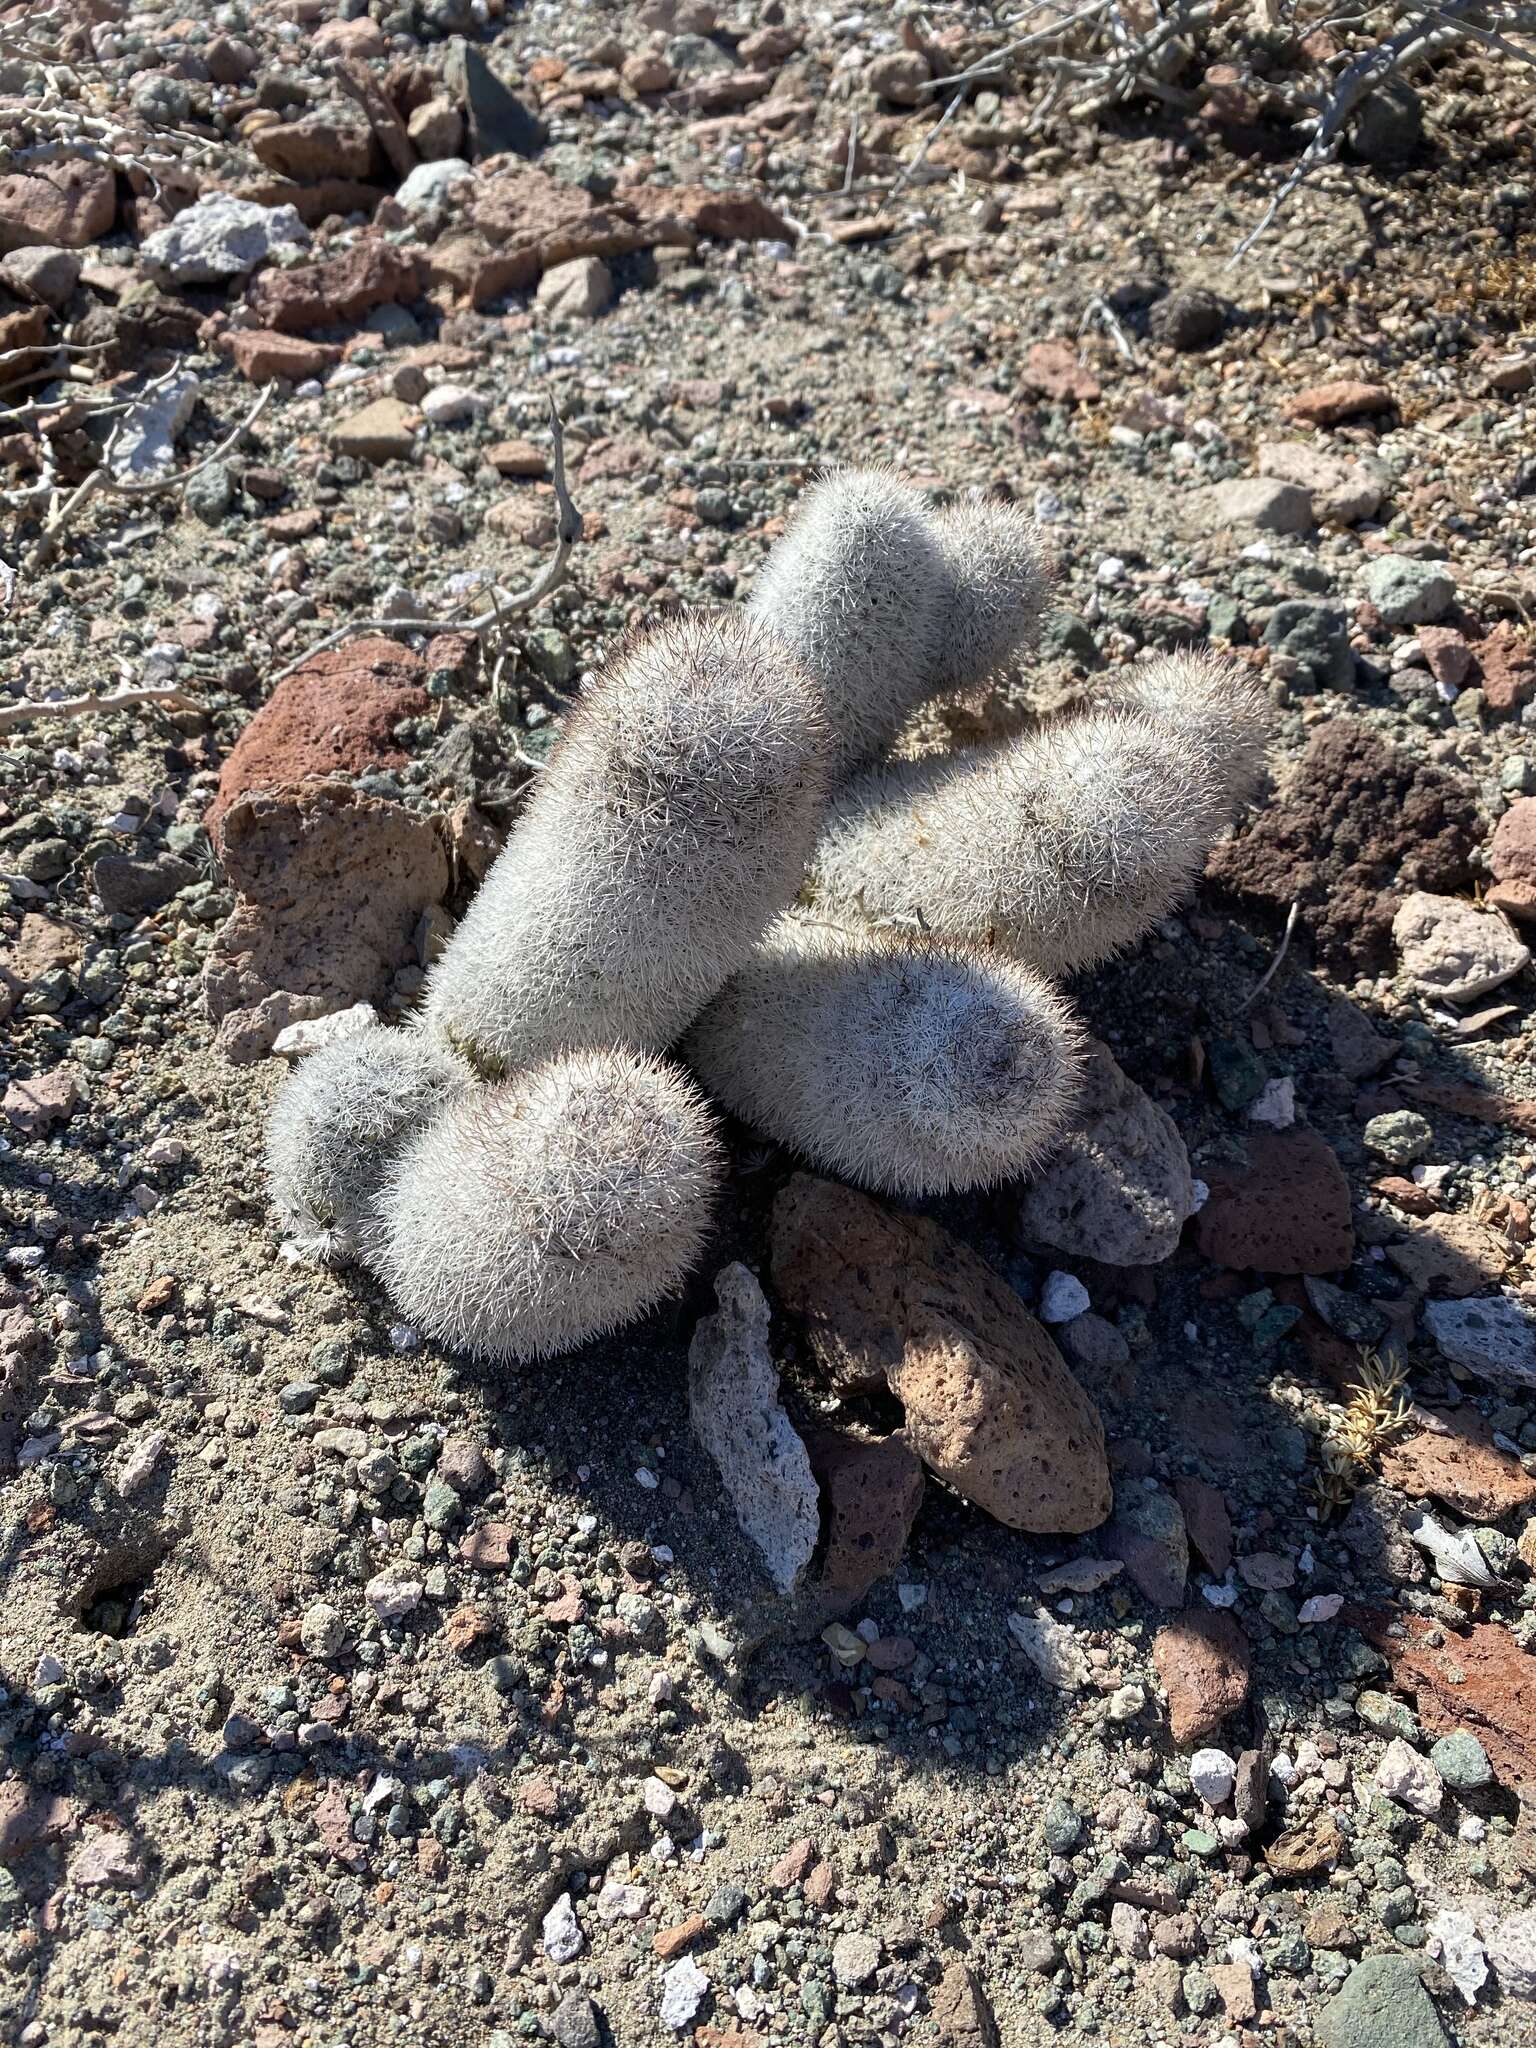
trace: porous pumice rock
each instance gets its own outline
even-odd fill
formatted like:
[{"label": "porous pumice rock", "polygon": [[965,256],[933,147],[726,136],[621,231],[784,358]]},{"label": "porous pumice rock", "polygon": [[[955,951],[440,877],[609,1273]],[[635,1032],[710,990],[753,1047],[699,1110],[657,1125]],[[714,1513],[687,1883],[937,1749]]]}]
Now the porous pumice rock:
[{"label": "porous pumice rock", "polygon": [[959,1493],[1009,1526],[1039,1533],[1080,1533],[1098,1525],[1110,1511],[1111,1492],[1100,1419],[1043,1328],[996,1270],[934,1222],[886,1209],[862,1193],[796,1174],[774,1203],[771,1249],[773,1283],[786,1308],[801,1318],[816,1361],[839,1388],[886,1384],[905,1410],[907,1440],[926,1465]]},{"label": "porous pumice rock", "polygon": [[989,1185],[1034,1166],[1061,1131],[1076,1095],[1081,1031],[1056,993],[1033,970],[1002,957],[900,934],[859,932],[792,915],[781,918],[696,1024],[687,1041],[687,1057],[707,1088],[732,1113],[813,1162],[870,1187],[914,1196]]},{"label": "porous pumice rock", "polygon": [[1187,1150],[1175,1124],[1120,1067],[1104,1044],[1088,1041],[1076,1105],[1067,1130],[1042,1169],[1026,1185],[1019,1205],[1020,1228],[1027,1244],[1120,1267],[1153,1264],[1169,1258],[1196,1203]]},{"label": "porous pumice rock", "polygon": [[364,1255],[405,1318],[425,1335],[457,1351],[494,1362],[524,1362],[560,1353],[638,1317],[674,1290],[697,1262],[706,1238],[722,1168],[714,1116],[687,1078],[665,1062],[626,1051],[584,1050],[549,1060],[505,1085],[468,1090],[444,1106],[392,1161],[376,1203],[378,1227],[369,1233]]},{"label": "porous pumice rock", "polygon": [[675,622],[625,647],[586,690],[515,831],[431,973],[425,1000],[426,1022],[488,1076],[514,1073],[558,1051],[625,1044],[646,1052],[668,1048],[749,954],[771,919],[792,902],[821,816],[831,742],[816,690],[780,641],[740,614]]}]

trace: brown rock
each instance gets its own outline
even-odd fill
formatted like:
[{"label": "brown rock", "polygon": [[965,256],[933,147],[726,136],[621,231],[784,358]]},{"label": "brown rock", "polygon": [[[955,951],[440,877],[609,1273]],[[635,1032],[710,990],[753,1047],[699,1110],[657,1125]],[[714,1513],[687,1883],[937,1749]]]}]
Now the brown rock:
[{"label": "brown rock", "polygon": [[939,2042],[961,2048],[999,2048],[1001,2038],[993,2010],[979,1979],[964,1961],[956,1957],[947,1964],[930,2000],[930,2013],[936,2027]]},{"label": "brown rock", "polygon": [[1220,1165],[1209,1168],[1210,1197],[1194,1221],[1195,1241],[1203,1256],[1231,1270],[1284,1274],[1325,1274],[1349,1266],[1354,1246],[1348,1181],[1331,1146],[1316,1132],[1298,1125],[1289,1130],[1247,1133],[1248,1167]]},{"label": "brown rock", "polygon": [[332,217],[360,212],[370,218],[386,195],[384,186],[361,179],[326,177],[308,183],[274,176],[241,181],[235,188],[235,195],[269,207],[292,205],[306,226],[316,227]]},{"label": "brown rock", "polygon": [[1167,1695],[1171,1732],[1176,1745],[1187,1746],[1212,1734],[1227,1716],[1242,1707],[1249,1690],[1249,1647],[1241,1629],[1231,1614],[1218,1610],[1185,1612],[1163,1626],[1154,1640],[1152,1654],[1156,1673]]},{"label": "brown rock", "polygon": [[1437,681],[1457,690],[1466,683],[1474,663],[1473,653],[1464,636],[1452,627],[1437,625],[1422,625],[1415,630],[1415,635],[1430,671]]},{"label": "brown rock", "polygon": [[1428,1216],[1439,1212],[1439,1200],[1429,1188],[1423,1187],[1404,1177],[1388,1175],[1372,1183],[1373,1192],[1390,1202],[1396,1207],[1416,1216]]},{"label": "brown rock", "polygon": [[1233,1550],[1232,1524],[1222,1494],[1215,1486],[1200,1478],[1187,1476],[1174,1479],[1173,1493],[1183,1513],[1189,1540],[1211,1574],[1218,1579],[1224,1576],[1232,1560]]},{"label": "brown rock", "polygon": [[642,217],[678,221],[696,234],[720,241],[790,240],[794,238],[785,217],[752,192],[722,192],[698,185],[635,190],[624,195]]},{"label": "brown rock", "polygon": [[1420,1616],[1398,1615],[1400,1634],[1372,1626],[1368,1639],[1388,1658],[1396,1683],[1411,1695],[1425,1732],[1433,1738],[1465,1727],[1480,1740],[1501,1783],[1526,1798],[1536,1786],[1536,1658],[1521,1649],[1508,1628],[1500,1623],[1481,1623],[1458,1636]]},{"label": "brown rock", "polygon": [[207,1015],[220,1027],[216,1043],[232,1060],[260,1058],[284,1024],[299,1015],[317,1016],[363,1001],[384,1004],[395,971],[414,962],[413,934],[422,912],[443,898],[450,878],[446,847],[433,821],[332,780],[282,792],[248,794],[232,804],[221,822],[225,877],[238,893],[236,908],[217,936],[204,968],[203,987]]},{"label": "brown rock", "polygon": [[1529,637],[1508,621],[1501,621],[1487,637],[1475,644],[1472,650],[1486,704],[1495,715],[1506,716],[1518,711],[1536,688],[1536,649]]},{"label": "brown rock", "polygon": [[351,324],[378,305],[409,302],[419,296],[424,282],[422,262],[418,254],[369,235],[332,259],[286,269],[270,268],[260,273],[247,289],[246,303],[259,325],[287,333],[305,332],[315,327]]},{"label": "brown rock", "polygon": [[703,76],[679,94],[679,100],[690,111],[705,114],[722,114],[765,97],[772,89],[774,79],[770,71],[722,70]]},{"label": "brown rock", "polygon": [[0,1865],[12,1864],[37,1844],[55,1841],[72,1828],[79,1812],[75,1802],[53,1793],[32,1789],[20,1779],[13,1777],[0,1786]]},{"label": "brown rock", "polygon": [[1502,912],[1517,922],[1524,923],[1536,922],[1536,884],[1516,881],[1495,883],[1485,891],[1484,900],[1488,907]]},{"label": "brown rock", "polygon": [[543,450],[530,441],[514,439],[495,443],[484,450],[484,459],[503,476],[530,479],[542,479],[548,473],[548,456]]},{"label": "brown rock", "polygon": [[62,971],[73,975],[79,963],[83,944],[82,936],[71,927],[42,913],[26,912],[14,943],[0,961],[0,974],[22,988],[28,988],[46,976]]},{"label": "brown rock", "polygon": [[803,1837],[793,1843],[770,1868],[764,1881],[770,1890],[785,1890],[804,1881],[817,1859],[815,1845],[811,1837]]},{"label": "brown rock", "polygon": [[695,234],[674,211],[657,204],[643,211],[634,192],[600,203],[578,186],[563,184],[541,171],[509,160],[498,170],[477,180],[465,228],[440,240],[431,251],[428,274],[433,284],[446,284],[474,306],[534,284],[545,270],[584,257],[610,258],[666,243],[690,246]]},{"label": "brown rock", "polygon": [[0,1111],[14,1128],[27,1137],[42,1136],[55,1124],[68,1121],[80,1099],[79,1076],[73,1068],[60,1067],[43,1074],[11,1082],[0,1102]]},{"label": "brown rock", "polygon": [[1311,386],[1296,394],[1286,409],[1292,419],[1316,425],[1330,426],[1395,410],[1395,402],[1386,387],[1357,380],[1342,379]]},{"label": "brown rock", "polygon": [[1303,1936],[1311,1947],[1347,1952],[1358,1949],[1361,1944],[1361,1935],[1343,1908],[1325,1899],[1309,1913],[1303,1922]]},{"label": "brown rock", "polygon": [[1264,1850],[1265,1863],[1279,1876],[1310,1876],[1335,1868],[1343,1855],[1344,1840],[1332,1810],[1324,1809],[1313,1817],[1284,1832]]},{"label": "brown rock", "polygon": [[1413,890],[1456,895],[1470,878],[1470,855],[1481,834],[1474,801],[1466,782],[1387,744],[1354,720],[1332,720],[1312,739],[1280,798],[1263,811],[1247,830],[1213,850],[1206,874],[1218,892],[1283,919],[1292,900],[1299,902],[1321,960],[1337,972],[1371,972],[1393,961],[1391,922],[1402,897]]},{"label": "brown rock", "polygon": [[268,700],[247,725],[223,765],[215,797],[203,821],[217,846],[222,820],[236,800],[253,793],[303,785],[308,781],[400,766],[405,758],[393,737],[393,727],[403,718],[423,716],[431,707],[422,683],[426,665],[423,657],[382,636],[356,639],[317,655],[277,685]]},{"label": "brown rock", "polygon": [[828,1600],[844,1610],[862,1599],[872,1585],[895,1568],[902,1557],[924,1493],[923,1469],[901,1431],[882,1438],[863,1438],[841,1431],[823,1429],[802,1431],[813,1474],[821,1489],[825,1548],[817,1588]]},{"label": "brown rock", "polygon": [[446,1618],[443,1631],[444,1641],[451,1650],[461,1655],[480,1643],[490,1639],[497,1633],[494,1613],[487,1607],[474,1603],[465,1603],[452,1611]]},{"label": "brown rock", "polygon": [[35,172],[0,177],[0,253],[33,246],[82,248],[112,231],[116,216],[116,182],[110,165],[77,157],[42,164]]},{"label": "brown rock", "polygon": [[1524,797],[1513,802],[1498,821],[1488,849],[1489,868],[1497,880],[1536,884],[1536,798]]},{"label": "brown rock", "polygon": [[330,431],[331,446],[340,453],[375,465],[408,456],[414,448],[420,416],[394,396],[385,396],[377,399],[337,424]]},{"label": "brown rock", "polygon": [[918,50],[899,48],[879,54],[866,66],[864,76],[867,87],[881,98],[904,107],[922,106],[929,98],[927,90],[933,75],[928,59]]},{"label": "brown rock", "polygon": [[694,1913],[675,1925],[660,1932],[653,1939],[653,1952],[665,1962],[684,1953],[708,1932],[709,1923],[701,1913]]},{"label": "brown rock", "polygon": [[485,1571],[506,1569],[516,1551],[515,1532],[511,1525],[499,1521],[482,1525],[465,1536],[460,1542],[460,1556],[475,1569]]},{"label": "brown rock", "polygon": [[886,1210],[865,1195],[806,1175],[795,1175],[774,1204],[772,1253],[773,1280],[786,1307],[804,1318],[815,1357],[839,1385],[870,1386],[883,1378],[906,1411],[908,1441],[924,1462],[964,1497],[1010,1526],[1041,1533],[1081,1533],[1103,1521],[1112,1503],[1100,1418],[1069,1373],[1050,1337],[994,1269],[932,1221]]},{"label": "brown rock", "polygon": [[828,1861],[822,1860],[817,1862],[804,1882],[803,1893],[806,1903],[818,1910],[826,1910],[832,1902],[836,1886],[835,1867]]},{"label": "brown rock", "polygon": [[1258,2009],[1253,1970],[1246,1962],[1222,1964],[1208,1963],[1206,1971],[1221,2000],[1227,2020],[1235,2024],[1246,2024],[1256,2018]]},{"label": "brown rock", "polygon": [[458,108],[445,98],[433,98],[412,111],[407,124],[407,137],[422,162],[434,162],[459,157],[463,142],[463,117]]},{"label": "brown rock", "polygon": [[267,329],[232,329],[220,341],[241,374],[257,385],[281,379],[297,382],[318,376],[340,358],[340,348]]},{"label": "brown rock", "polygon": [[1461,1514],[1483,1523],[1495,1522],[1507,1513],[1536,1505],[1536,1479],[1526,1472],[1516,1458],[1496,1448],[1490,1426],[1470,1406],[1448,1413],[1415,1409],[1425,1425],[1388,1443],[1381,1452],[1379,1467],[1382,1480],[1413,1499],[1437,1498]]},{"label": "brown rock", "polygon": [[1487,1291],[1501,1282],[1512,1258],[1508,1243],[1497,1231],[1465,1214],[1435,1214],[1410,1227],[1405,1241],[1387,1246],[1387,1258],[1420,1291],[1460,1298]]},{"label": "brown rock", "polygon": [[373,137],[368,126],[339,122],[324,115],[308,115],[290,123],[275,124],[261,128],[248,138],[253,155],[267,168],[281,176],[302,182],[327,178],[363,179],[368,175],[373,154]]},{"label": "brown rock", "polygon": [[1097,378],[1082,364],[1074,347],[1064,341],[1042,341],[1030,347],[1018,379],[1023,387],[1050,399],[1072,403],[1089,403],[1101,398],[1102,388]]}]

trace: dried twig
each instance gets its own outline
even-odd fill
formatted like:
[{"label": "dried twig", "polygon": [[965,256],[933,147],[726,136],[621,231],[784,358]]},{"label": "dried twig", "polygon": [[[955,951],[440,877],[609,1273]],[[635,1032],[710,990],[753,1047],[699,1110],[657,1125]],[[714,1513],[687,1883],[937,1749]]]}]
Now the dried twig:
[{"label": "dried twig", "polygon": [[391,635],[466,633],[478,637],[495,635],[506,619],[532,609],[565,580],[570,552],[582,537],[582,519],[568,491],[564,460],[563,424],[553,395],[550,399],[553,478],[558,514],[555,550],[540,572],[522,592],[510,593],[493,586],[490,608],[470,617],[445,619],[372,618],[353,620],[322,637],[275,675],[274,682],[282,681],[316,656],[367,632]]},{"label": "dried twig", "polygon": [[1263,976],[1238,1009],[1237,1015],[1245,1013],[1271,983],[1285,960],[1299,916],[1299,900],[1292,899],[1279,948],[1273,961]]},{"label": "dried twig", "polygon": [[905,166],[888,193],[883,198],[877,212],[882,212],[895,201],[923,166],[933,146],[966,99],[963,90],[956,93],[940,118],[929,131],[915,157]]},{"label": "dried twig", "polygon": [[28,701],[0,708],[0,733],[46,718],[75,719],[96,714],[106,715],[152,705],[183,711],[204,711],[208,708],[178,689],[167,687],[148,687],[101,695],[46,701]]}]

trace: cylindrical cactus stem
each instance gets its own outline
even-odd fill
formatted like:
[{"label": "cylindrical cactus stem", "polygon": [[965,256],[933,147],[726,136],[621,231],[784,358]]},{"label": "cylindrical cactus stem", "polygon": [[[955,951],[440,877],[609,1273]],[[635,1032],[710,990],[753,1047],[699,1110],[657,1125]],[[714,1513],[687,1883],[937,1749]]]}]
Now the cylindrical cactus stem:
[{"label": "cylindrical cactus stem", "polygon": [[827,916],[921,925],[945,937],[998,945],[1052,976],[1090,967],[1130,946],[1190,892],[1215,841],[1256,783],[1271,724],[1266,700],[1241,667],[1201,654],[1166,656],[1132,673],[1093,708],[1010,741],[959,755],[888,764],[857,779],[836,797],[811,869],[814,902]]},{"label": "cylindrical cactus stem", "polygon": [[483,1076],[510,1075],[564,1049],[621,1043],[656,1052],[671,1044],[746,956],[771,919],[795,897],[823,813],[831,742],[817,690],[782,643],[759,623],[735,614],[680,621],[627,645],[589,687],[538,781],[522,820],[429,976],[424,1011],[427,1026],[458,1048]]},{"label": "cylindrical cactus stem", "polygon": [[947,589],[932,685],[933,690],[955,690],[981,684],[1035,647],[1051,594],[1055,573],[1050,551],[1038,523],[1014,505],[990,501],[960,501],[936,513],[933,524],[946,571]]},{"label": "cylindrical cactus stem", "polygon": [[377,1024],[308,1055],[283,1081],[271,1106],[266,1133],[266,1161],[272,1200],[284,1230],[309,1257],[340,1263],[358,1256],[370,1221],[372,1199],[394,1152],[442,1103],[473,1084],[473,1075],[446,1045],[415,1030]]},{"label": "cylindrical cactus stem", "polygon": [[873,1189],[914,1196],[988,1185],[1023,1173],[1038,1163],[1065,1126],[1075,1095],[1084,1037],[1062,1001],[1038,973],[1004,956],[916,937],[845,930],[802,914],[782,917],[690,1032],[684,1052],[705,1086],[733,1114],[822,1167]]},{"label": "cylindrical cactus stem", "polygon": [[367,1259],[402,1314],[428,1337],[458,1352],[495,1362],[525,1362],[560,1353],[635,1319],[675,1289],[694,1265],[706,1240],[722,1167],[714,1116],[686,1075],[662,1061],[622,1050],[584,1050],[552,1059],[506,1084],[474,1090],[450,1102],[395,1158],[377,1201],[378,1229],[369,1236]]},{"label": "cylindrical cactus stem", "polygon": [[932,518],[921,494],[887,469],[845,469],[821,479],[805,493],[785,535],[775,544],[752,586],[747,609],[789,645],[821,690],[835,735],[834,773],[840,778],[883,751],[915,708],[939,687],[942,633],[951,586]]}]

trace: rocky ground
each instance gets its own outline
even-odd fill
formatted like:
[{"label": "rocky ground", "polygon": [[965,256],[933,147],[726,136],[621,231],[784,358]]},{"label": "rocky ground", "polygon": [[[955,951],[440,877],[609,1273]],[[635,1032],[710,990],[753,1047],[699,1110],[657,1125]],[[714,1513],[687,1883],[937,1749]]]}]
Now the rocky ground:
[{"label": "rocky ground", "polygon": [[[1536,899],[1533,128],[1514,73],[1465,54],[1366,111],[1350,147],[1235,265],[1298,142],[1280,114],[1304,56],[1277,31],[1181,45],[1171,100],[1029,128],[1033,74],[982,78],[899,191],[934,123],[929,86],[1004,39],[985,8],[849,13],[780,7],[227,4],[208,19],[96,1],[0,13],[0,339],[12,600],[0,626],[0,1004],[7,1009],[0,1377],[0,2025],[19,2044],[625,2043],[1108,2042],[1494,2048],[1529,2038],[1536,1981],[1536,1307],[1529,1198],[1536,1097],[1527,946]],[[1279,716],[1272,791],[1151,943],[1072,992],[1106,1049],[1073,1141],[1039,1180],[904,1216],[822,1183],[742,1129],[715,1252],[689,1296],[620,1339],[515,1379],[474,1372],[425,1348],[367,1283],[290,1262],[263,1199],[261,1121],[291,1047],[349,1005],[406,1010],[603,648],[642,619],[738,598],[818,464],[891,462],[936,493],[997,492],[1032,506],[1060,552],[1062,601],[1035,667],[927,720],[912,745],[965,741],[1069,704],[1142,649],[1227,644],[1266,681]],[[690,1418],[688,1347],[734,1260],[701,1353],[773,1380],[816,1468],[816,1558],[780,1596]],[[555,593],[493,635],[375,633],[305,662],[314,644],[359,619],[468,616],[535,579],[556,545],[550,398],[583,531]],[[986,1402],[980,1432],[953,1443],[935,1299]],[[1029,1410],[1066,1359],[1103,1422],[1075,1427]],[[37,45],[74,64],[62,101]]]}]

